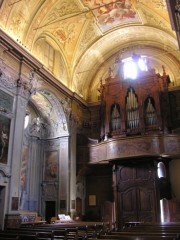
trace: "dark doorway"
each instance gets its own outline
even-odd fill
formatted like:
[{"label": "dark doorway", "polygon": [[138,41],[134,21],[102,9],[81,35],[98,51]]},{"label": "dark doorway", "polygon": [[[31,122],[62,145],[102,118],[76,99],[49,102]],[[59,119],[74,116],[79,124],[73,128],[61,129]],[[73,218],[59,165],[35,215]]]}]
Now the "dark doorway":
[{"label": "dark doorway", "polygon": [[4,226],[4,213],[5,199],[5,186],[0,186],[0,230],[2,230]]},{"label": "dark doorway", "polygon": [[45,204],[45,218],[48,223],[50,223],[51,217],[55,217],[56,215],[56,202],[54,201],[46,201]]}]

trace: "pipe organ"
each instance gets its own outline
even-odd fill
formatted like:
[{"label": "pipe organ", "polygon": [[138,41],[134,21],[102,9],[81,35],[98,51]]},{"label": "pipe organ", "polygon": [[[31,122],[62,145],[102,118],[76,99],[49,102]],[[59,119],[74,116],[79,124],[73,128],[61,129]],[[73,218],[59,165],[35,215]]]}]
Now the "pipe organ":
[{"label": "pipe organ", "polygon": [[145,125],[148,126],[152,126],[157,124],[157,119],[155,105],[154,99],[150,97],[148,97],[145,102]]},{"label": "pipe organ", "polygon": [[139,113],[138,100],[136,95],[132,87],[131,86],[126,97],[126,129],[131,129],[140,127],[139,126]]},{"label": "pipe organ", "polygon": [[169,115],[168,86],[168,77],[163,66],[163,75],[156,74],[154,69],[150,69],[146,72],[139,72],[138,78],[133,80],[129,79],[123,79],[122,75],[110,76],[106,79],[104,83],[101,82],[99,91],[100,93],[101,104],[100,111],[101,139],[105,139],[108,137],[113,138],[121,136],[125,136],[141,134],[156,133],[162,133],[169,128]]}]

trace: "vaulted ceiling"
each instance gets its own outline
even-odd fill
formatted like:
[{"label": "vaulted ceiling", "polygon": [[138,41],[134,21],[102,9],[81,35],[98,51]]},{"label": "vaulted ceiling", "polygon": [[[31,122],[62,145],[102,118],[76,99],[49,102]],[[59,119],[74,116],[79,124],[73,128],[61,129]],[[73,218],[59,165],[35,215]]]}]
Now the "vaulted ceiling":
[{"label": "vaulted ceiling", "polygon": [[0,27],[24,48],[28,51],[43,63],[44,58],[40,52],[43,52],[42,43],[44,41],[51,45],[56,52],[54,68],[52,73],[65,85],[70,89],[78,94],[88,102],[96,102],[98,98],[98,88],[100,83],[100,79],[104,80],[108,75],[109,67],[113,66],[117,58],[120,59],[130,56],[134,53],[146,55],[149,60],[149,64],[161,74],[163,64],[175,87],[180,85],[180,54],[175,32],[173,31],[170,23],[165,0],[62,0],[5,0],[0,2]]}]

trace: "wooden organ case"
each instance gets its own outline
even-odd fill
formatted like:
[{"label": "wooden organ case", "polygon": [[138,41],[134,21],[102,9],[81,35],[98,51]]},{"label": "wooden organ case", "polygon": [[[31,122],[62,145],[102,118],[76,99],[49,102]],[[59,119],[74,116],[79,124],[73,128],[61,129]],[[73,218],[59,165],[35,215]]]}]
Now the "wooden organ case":
[{"label": "wooden organ case", "polygon": [[[157,74],[152,68],[146,72],[139,72],[139,77],[135,80],[124,80],[121,76],[109,77],[106,79],[104,85],[102,82],[99,90],[101,94],[100,120],[101,126],[101,140],[106,141],[111,139],[114,141],[125,138],[131,140],[139,135],[140,137],[147,136],[167,134],[170,130],[169,112],[170,114],[168,95],[168,79],[163,66],[163,75]],[[161,157],[153,156],[137,156],[132,158],[116,159],[110,160],[113,166],[113,183],[116,217],[117,227],[122,227],[126,222],[133,221],[153,222],[160,221],[160,199],[165,196],[160,197],[159,182],[157,175],[157,165],[162,159]],[[168,160],[166,158],[165,163],[168,173]],[[168,174],[165,181],[169,179]]]},{"label": "wooden organ case", "polygon": [[100,97],[101,101],[100,114],[101,136],[104,140],[104,137],[109,137],[113,138],[123,136],[127,136],[140,134],[159,133],[168,132],[170,128],[169,114],[170,110],[169,108],[168,91],[168,78],[163,67],[163,75],[158,74],[152,69],[146,72],[140,72],[139,77],[133,81],[129,79],[125,80],[116,75],[115,79],[110,77],[106,79],[105,84],[102,84],[102,82],[99,90],[101,94]]}]

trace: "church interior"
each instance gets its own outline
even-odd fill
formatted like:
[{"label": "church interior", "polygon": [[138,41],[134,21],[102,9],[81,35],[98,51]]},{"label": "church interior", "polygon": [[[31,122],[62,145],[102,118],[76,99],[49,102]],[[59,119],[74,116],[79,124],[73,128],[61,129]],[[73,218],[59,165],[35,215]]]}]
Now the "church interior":
[{"label": "church interior", "polygon": [[117,228],[122,228],[126,222],[163,223],[180,222],[180,0],[6,0],[0,0],[0,229],[15,228],[23,223],[32,222],[36,216],[40,216],[42,221],[50,223],[52,218],[59,220],[58,216],[66,216],[73,221],[108,222]]}]

